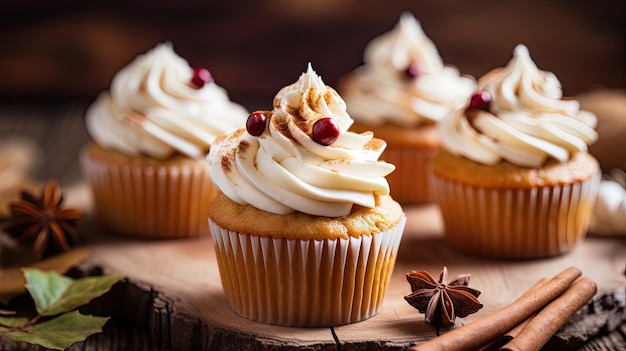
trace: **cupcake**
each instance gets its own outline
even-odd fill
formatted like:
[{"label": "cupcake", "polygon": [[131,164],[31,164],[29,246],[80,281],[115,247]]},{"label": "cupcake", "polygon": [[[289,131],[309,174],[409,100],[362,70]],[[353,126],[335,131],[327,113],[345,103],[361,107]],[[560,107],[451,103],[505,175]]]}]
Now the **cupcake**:
[{"label": "cupcake", "polygon": [[212,143],[218,135],[234,130],[244,124],[248,113],[243,107],[230,101],[225,90],[214,82],[208,70],[201,68],[194,69],[167,44],[160,44],[145,54],[141,55],[114,76],[110,90],[100,94],[87,111],[85,121],[87,129],[92,139],[81,152],[81,167],[93,191],[96,218],[112,233],[136,237],[170,238],[208,235],[208,206],[216,191],[211,181],[205,158]]},{"label": "cupcake", "polygon": [[589,145],[597,139],[595,114],[581,110],[577,101],[563,98],[560,83],[554,74],[538,69],[525,46],[520,45],[515,48],[513,57],[506,67],[492,70],[478,80],[478,92],[472,96],[468,106],[439,124],[443,147],[433,160],[433,187],[442,214],[447,240],[452,246],[464,251],[483,256],[518,259],[549,257],[569,252],[585,237],[598,189],[601,174],[598,163],[587,151]]},{"label": "cupcake", "polygon": [[477,86],[475,80],[468,76],[461,76],[456,68],[444,65],[435,45],[423,32],[417,20],[409,13],[403,13],[394,29],[372,40],[367,46],[364,53],[364,64],[340,79],[338,88],[346,102],[348,111],[355,121],[353,130],[360,132],[371,130],[379,137],[387,142],[388,146],[381,158],[397,166],[397,170],[388,177],[393,198],[403,204],[429,203],[434,199],[429,181],[430,162],[440,145],[440,137],[436,127],[439,121],[464,105]]},{"label": "cupcake", "polygon": [[257,111],[250,115],[244,128],[217,139],[208,156],[212,179],[220,191],[210,206],[209,220],[225,297],[234,312],[249,319],[270,324],[304,327],[334,326],[357,322],[371,317],[379,311],[392,273],[406,218],[400,205],[391,198],[385,176],[394,170],[394,165],[378,160],[385,147],[385,142],[374,137],[371,132],[358,134],[348,130],[353,121],[346,111],[344,102],[335,90],[325,84],[310,66],[296,82],[281,89],[273,99],[273,111]]}]

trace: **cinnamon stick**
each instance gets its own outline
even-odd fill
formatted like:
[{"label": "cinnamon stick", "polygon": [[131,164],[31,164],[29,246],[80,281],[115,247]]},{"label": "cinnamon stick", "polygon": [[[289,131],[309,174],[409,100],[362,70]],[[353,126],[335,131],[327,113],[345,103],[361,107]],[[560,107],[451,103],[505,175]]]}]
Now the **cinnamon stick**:
[{"label": "cinnamon stick", "polygon": [[[504,334],[491,342],[487,345],[479,349],[478,351],[493,351],[498,350],[505,345],[515,337],[519,334],[526,324],[534,317],[536,313],[533,313],[527,318],[512,328]],[[524,293],[518,299],[524,298],[526,296],[530,293],[541,287],[549,279],[545,278],[541,278]]]},{"label": "cinnamon stick", "polygon": [[597,291],[597,287],[595,282],[589,278],[585,277],[574,283],[566,292],[543,308],[535,317],[533,317],[517,336],[499,350],[503,351],[539,350],[558,330],[574,313],[587,304]]},{"label": "cinnamon stick", "polygon": [[429,351],[474,350],[480,348],[508,331],[563,293],[581,275],[581,271],[574,267],[569,267],[545,283],[541,289],[537,289],[524,295],[506,307],[478,319],[462,327],[455,329],[421,344],[410,347],[410,351]]}]

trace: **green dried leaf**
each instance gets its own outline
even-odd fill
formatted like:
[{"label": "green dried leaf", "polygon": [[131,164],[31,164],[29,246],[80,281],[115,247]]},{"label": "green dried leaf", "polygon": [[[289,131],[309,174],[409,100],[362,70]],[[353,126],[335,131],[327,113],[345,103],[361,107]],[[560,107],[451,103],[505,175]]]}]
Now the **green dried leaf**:
[{"label": "green dried leaf", "polygon": [[27,283],[26,287],[35,302],[37,312],[43,316],[52,316],[75,309],[87,303],[91,300],[107,292],[115,282],[123,277],[120,275],[109,275],[93,277],[88,277],[76,280],[61,275],[55,272],[46,272],[36,269],[29,268],[23,270]]},{"label": "green dried leaf", "polygon": [[28,319],[24,317],[6,317],[0,316],[0,326],[16,327],[20,326],[24,324],[28,321]]},{"label": "green dried leaf", "polygon": [[65,350],[76,342],[83,341],[89,336],[96,333],[102,332],[102,328],[109,318],[107,317],[99,317],[88,315],[83,315],[76,311],[65,313],[53,319],[35,324],[18,331],[10,331],[5,333],[5,335],[15,341],[21,341],[39,345],[50,349],[61,350]]},{"label": "green dried leaf", "polygon": [[[47,271],[53,270],[59,273],[65,273],[70,267],[74,266],[89,256],[91,250],[75,248],[71,250],[40,261],[34,262],[28,265],[29,268],[36,268]],[[7,304],[14,298],[26,292],[24,276],[22,270],[25,267],[14,266],[16,267],[2,267],[2,274],[0,274],[0,303]]]}]

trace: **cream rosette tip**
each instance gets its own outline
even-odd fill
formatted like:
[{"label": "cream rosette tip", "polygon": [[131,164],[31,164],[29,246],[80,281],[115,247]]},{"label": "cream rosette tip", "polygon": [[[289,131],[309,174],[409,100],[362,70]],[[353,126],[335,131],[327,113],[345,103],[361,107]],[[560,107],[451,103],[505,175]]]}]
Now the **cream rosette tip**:
[{"label": "cream rosette tip", "polygon": [[371,65],[375,68],[381,69],[386,67],[400,73],[409,66],[412,62],[418,62],[419,66],[420,72],[426,74],[435,74],[441,71],[444,67],[443,62],[434,43],[427,37],[422,28],[419,21],[409,12],[402,13],[398,22],[392,30],[379,36],[371,41],[366,48],[364,54],[364,62]]},{"label": "cream rosette tip", "polygon": [[439,127],[442,135],[442,144],[445,149],[458,156],[463,156],[483,164],[492,165],[504,160],[523,167],[540,168],[549,158],[563,163],[568,161],[573,153],[588,151],[588,146],[597,140],[598,134],[594,129],[597,123],[596,116],[590,112],[580,110],[579,102],[563,98],[560,82],[553,73],[539,70],[531,58],[528,49],[523,45],[519,45],[514,49],[513,57],[506,67],[495,69],[478,79],[478,91],[489,93],[490,99],[486,108],[477,108],[470,103],[442,122]]},{"label": "cream rosette tip", "polygon": [[128,65],[120,70],[112,80],[110,90],[101,93],[86,113],[86,127],[93,140],[104,148],[118,151],[129,156],[146,155],[155,159],[166,159],[177,153],[196,159],[203,159],[217,135],[235,130],[244,123],[248,112],[241,106],[230,101],[225,90],[216,84],[212,78],[201,86],[194,85],[194,70],[187,61],[175,53],[171,43],[162,43],[144,54],[138,56]]},{"label": "cream rosette tip", "polygon": [[341,90],[348,104],[348,110],[358,122],[373,126],[380,126],[389,122],[394,125],[411,128],[436,123],[460,107],[476,88],[475,78],[461,75],[456,67],[445,65],[433,41],[426,36],[418,20],[410,12],[404,12],[393,29],[371,40],[364,51],[363,58],[364,64],[342,79]]},{"label": "cream rosette tip", "polygon": [[[337,217],[349,214],[353,205],[376,207],[376,196],[389,194],[389,186],[385,178],[396,166],[378,160],[386,145],[382,140],[375,139],[372,133],[357,134],[347,130],[353,122],[346,110],[344,102],[335,90],[325,85],[309,64],[307,71],[293,84],[282,88],[274,99],[274,111],[264,113],[264,130],[260,135],[254,136],[242,129],[216,141],[209,154],[208,159],[213,180],[223,193],[239,204],[249,204],[259,209],[278,214],[285,214],[296,211],[318,216]],[[316,123],[325,119],[332,119],[331,132],[336,133],[336,139],[327,145],[316,140],[313,129]]]}]

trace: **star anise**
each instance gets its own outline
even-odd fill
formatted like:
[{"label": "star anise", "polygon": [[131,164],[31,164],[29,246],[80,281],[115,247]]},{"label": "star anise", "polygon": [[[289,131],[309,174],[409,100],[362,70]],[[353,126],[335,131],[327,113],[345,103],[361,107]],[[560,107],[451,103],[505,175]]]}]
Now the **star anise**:
[{"label": "star anise", "polygon": [[17,241],[21,245],[30,244],[38,258],[49,256],[60,252],[69,250],[79,239],[74,222],[82,217],[82,212],[76,209],[62,208],[63,197],[59,184],[52,180],[47,182],[40,197],[34,195],[26,191],[21,192],[21,200],[9,203],[10,215],[8,220],[2,224],[1,228]]},{"label": "star anise", "polygon": [[425,322],[430,325],[436,327],[444,326],[448,328],[454,325],[456,317],[465,317],[476,312],[484,306],[476,299],[480,295],[480,291],[468,287],[470,279],[470,274],[462,274],[458,275],[448,282],[448,274],[447,267],[444,266],[440,276],[439,281],[435,281],[431,274],[424,270],[407,273],[407,280],[411,286],[412,293],[404,297],[409,304],[425,314]]}]

